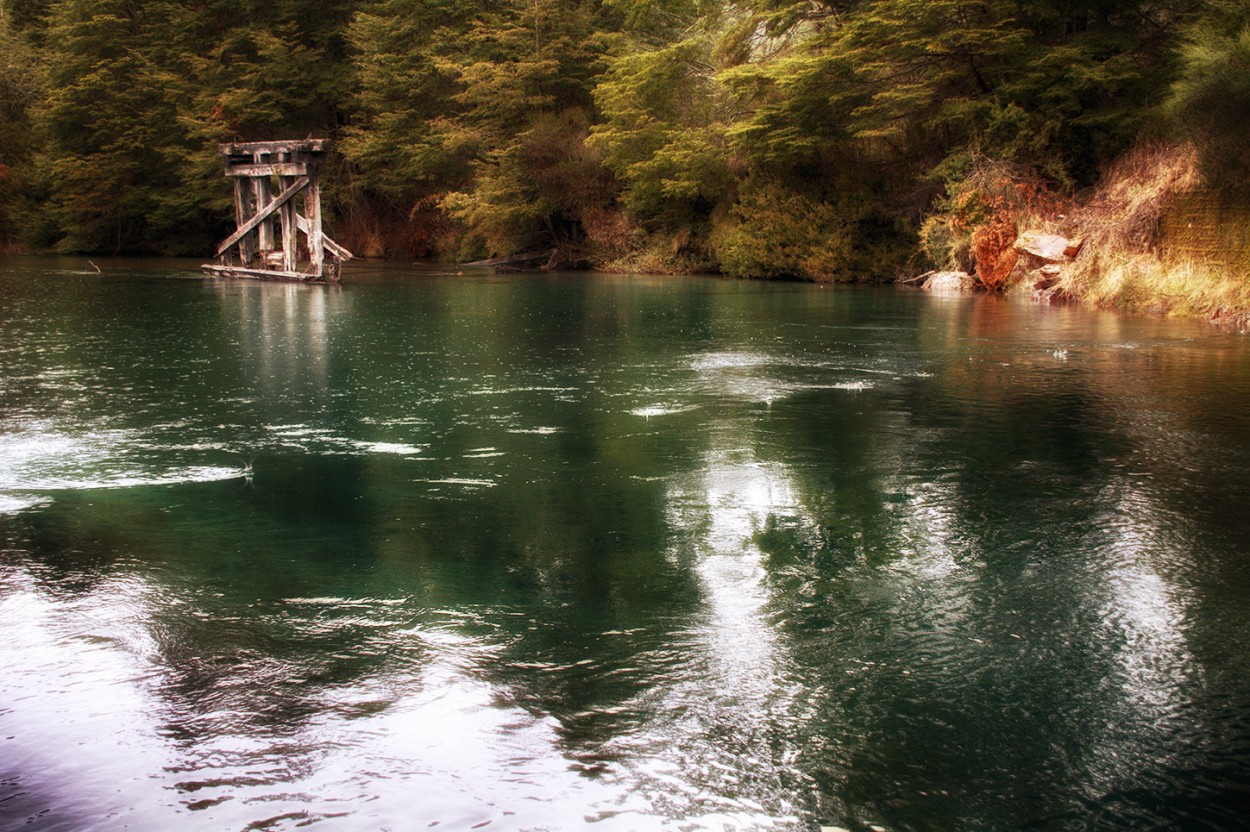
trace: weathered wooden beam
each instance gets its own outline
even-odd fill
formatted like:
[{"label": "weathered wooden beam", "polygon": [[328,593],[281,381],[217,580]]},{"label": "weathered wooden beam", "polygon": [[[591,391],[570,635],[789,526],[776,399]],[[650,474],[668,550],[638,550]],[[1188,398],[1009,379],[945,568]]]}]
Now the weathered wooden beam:
[{"label": "weathered wooden beam", "polygon": [[[297,194],[308,185],[308,177],[300,177],[291,182],[275,199],[262,207],[229,237],[219,245],[216,253],[218,257],[228,250],[247,234],[271,216],[290,201]],[[264,248],[262,238],[262,249]]]},{"label": "weathered wooden beam", "polygon": [[[309,185],[304,194],[305,213],[307,218],[300,226],[306,226],[307,244],[311,271],[320,276],[323,271],[325,256],[325,248],[323,236],[318,177],[315,168],[309,172]],[[302,219],[296,214],[297,221]]]},{"label": "weathered wooden beam", "polygon": [[258,269],[233,266],[210,264],[201,265],[203,271],[223,277],[261,279],[271,280],[275,279],[296,282],[320,282],[319,276],[313,274],[264,269]]},{"label": "weathered wooden beam", "polygon": [[320,153],[324,151],[325,139],[305,139],[303,140],[291,140],[264,142],[236,143],[227,143],[219,145],[219,151],[223,156],[232,155],[252,155],[258,153],[286,153],[297,152]]},{"label": "weathered wooden beam", "polygon": [[327,250],[334,254],[340,261],[345,261],[354,259],[354,255],[350,251],[327,236],[323,236]]},{"label": "weathered wooden beam", "polygon": [[[323,232],[322,239],[326,250],[340,260],[349,260],[354,259],[354,255]],[[297,215],[298,229],[308,235],[310,231],[310,225],[305,217]]]},{"label": "weathered wooden beam", "polygon": [[[260,177],[249,180],[252,186],[257,206],[266,206],[272,202],[272,183],[270,177]],[[270,251],[274,248],[273,233],[273,224],[271,219],[267,219],[259,225],[258,235],[260,251]]]},{"label": "weathered wooden beam", "polygon": [[228,163],[225,175],[236,177],[289,176],[300,176],[308,174],[309,166],[303,162],[281,162],[277,163],[245,164]]},{"label": "weathered wooden beam", "polygon": [[[236,225],[241,227],[253,214],[252,200],[251,184],[242,179],[235,179],[234,186]],[[240,256],[244,266],[250,262],[254,253],[253,239],[248,235],[240,239]]]},{"label": "weathered wooden beam", "polygon": [[[283,267],[285,271],[294,272],[298,265],[298,224],[296,220],[296,209],[293,201],[288,200],[279,206],[278,214],[280,222],[281,244],[281,250],[283,254]],[[279,177],[279,185],[284,192],[292,187],[294,181],[291,177]],[[303,180],[306,187],[310,181],[306,176]]]}]

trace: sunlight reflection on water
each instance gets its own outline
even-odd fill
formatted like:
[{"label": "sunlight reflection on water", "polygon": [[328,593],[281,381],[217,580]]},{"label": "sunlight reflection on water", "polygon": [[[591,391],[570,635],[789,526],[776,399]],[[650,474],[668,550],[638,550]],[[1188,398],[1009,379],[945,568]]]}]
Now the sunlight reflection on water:
[{"label": "sunlight reflection on water", "polygon": [[1228,826],[1250,781],[1250,694],[1238,637],[1247,625],[1243,470],[1250,461],[1250,349],[1237,340],[1196,340],[1180,325],[966,299],[950,303],[880,290],[594,277],[447,279],[362,265],[361,285],[330,289],[174,279],[135,271],[132,282],[47,284],[42,273],[0,297],[15,334],[0,347],[0,737],[0,820],[42,829],[454,828],[655,830],[869,828],[1165,827],[1186,820]]}]

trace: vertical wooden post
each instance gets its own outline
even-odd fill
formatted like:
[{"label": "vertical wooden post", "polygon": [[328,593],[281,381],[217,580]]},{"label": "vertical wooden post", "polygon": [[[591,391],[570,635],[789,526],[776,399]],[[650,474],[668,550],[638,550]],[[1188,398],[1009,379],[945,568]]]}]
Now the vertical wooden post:
[{"label": "vertical wooden post", "polygon": [[[252,199],[252,189],[248,180],[242,177],[235,177],[233,182],[234,190],[236,220],[237,226],[241,226],[253,216]],[[249,266],[254,254],[253,236],[249,234],[239,242],[240,254],[243,266]]]},{"label": "vertical wooden post", "polygon": [[323,276],[324,254],[325,249],[322,228],[318,176],[318,166],[315,161],[310,160],[307,174],[309,183],[305,191],[305,211],[307,223],[307,240],[311,272],[319,278]]},{"label": "vertical wooden post", "polygon": [[[259,211],[268,206],[273,199],[272,186],[269,177],[263,176],[250,179],[253,184],[257,209]],[[272,251],[274,247],[273,228],[271,220],[267,219],[258,226],[259,249],[262,253]],[[254,155],[255,164],[261,164],[266,161],[267,154],[259,152]]]},{"label": "vertical wooden post", "polygon": [[[289,200],[279,208],[281,245],[283,256],[283,271],[294,272],[298,265],[298,227],[295,200]],[[279,191],[283,192],[294,183],[296,178],[291,176],[279,176]],[[279,154],[278,159],[284,162],[289,160],[291,154]]]}]

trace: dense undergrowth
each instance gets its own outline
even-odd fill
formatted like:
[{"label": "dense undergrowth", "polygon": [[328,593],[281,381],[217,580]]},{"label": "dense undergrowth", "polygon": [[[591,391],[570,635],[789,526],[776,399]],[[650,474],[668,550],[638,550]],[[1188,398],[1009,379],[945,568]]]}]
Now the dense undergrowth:
[{"label": "dense undergrowth", "polygon": [[656,272],[717,271],[738,276],[841,280],[890,279],[936,267],[962,268],[992,290],[1007,288],[1017,267],[1013,240],[1028,227],[1084,236],[1086,251],[1064,275],[1071,295],[1125,306],[1211,314],[1222,308],[1245,308],[1242,261],[1177,237],[1169,205],[1223,229],[1244,200],[1250,175],[1250,7],[1231,0],[1156,0],[1149,2],[954,0],[237,0],[180,4],[154,0],[6,0],[0,7],[0,246],[7,250],[202,254],[230,228],[230,193],[214,151],[218,141],[326,136],[335,150],[326,183],[332,234],[362,255],[461,260],[554,250],[553,264]]}]

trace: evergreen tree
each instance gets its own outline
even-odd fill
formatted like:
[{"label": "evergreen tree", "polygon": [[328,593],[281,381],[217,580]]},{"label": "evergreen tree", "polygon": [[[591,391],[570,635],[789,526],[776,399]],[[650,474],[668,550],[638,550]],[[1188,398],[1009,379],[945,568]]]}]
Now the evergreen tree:
[{"label": "evergreen tree", "polygon": [[45,141],[39,163],[49,196],[49,215],[59,236],[57,248],[63,251],[103,251],[115,253],[144,249],[153,236],[147,219],[154,209],[159,191],[174,182],[174,171],[159,151],[179,140],[176,108],[159,67],[152,60],[153,40],[162,29],[158,4],[65,0],[53,6],[46,41],[56,47],[56,61],[50,61],[49,93],[38,114]]},{"label": "evergreen tree", "polygon": [[0,15],[0,251],[12,247],[20,247],[31,205],[27,199],[30,186],[30,172],[35,144],[31,121],[31,113],[45,93],[45,76],[42,65],[35,51],[22,36],[13,31],[6,16]]},{"label": "evergreen tree", "polygon": [[714,42],[705,35],[637,54],[628,54],[617,59],[594,92],[604,119],[593,130],[593,145],[603,152],[604,162],[623,183],[622,206],[653,229],[675,230],[700,224],[731,191],[732,179],[725,138],[730,113],[728,96],[718,80],[713,58]]},{"label": "evergreen tree", "polygon": [[452,45],[462,41],[470,25],[483,9],[479,3],[454,0],[384,0],[356,14],[347,33],[355,51],[356,115],[345,136],[341,149],[359,169],[359,184],[398,202],[408,211],[432,195],[439,195],[466,182],[468,171],[465,157],[456,151],[450,135],[450,120],[462,109],[454,99],[462,87]]},{"label": "evergreen tree", "polygon": [[1169,108],[1182,133],[1194,139],[1202,153],[1203,165],[1212,184],[1232,190],[1250,190],[1250,84],[1250,8],[1245,3],[1222,0],[1208,4],[1204,14],[1189,27],[1179,48],[1180,68],[1168,102]]},{"label": "evergreen tree", "polygon": [[60,251],[203,253],[222,235],[232,211],[229,185],[222,176],[215,146],[222,140],[284,138],[333,129],[348,86],[344,79],[346,4],[315,4],[293,0],[241,9],[237,3],[212,3],[191,7],[151,0],[144,2],[62,0],[49,7],[43,41],[50,54],[49,93],[38,109],[37,127],[43,140],[36,168],[48,196],[45,237]]}]

